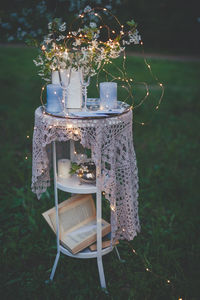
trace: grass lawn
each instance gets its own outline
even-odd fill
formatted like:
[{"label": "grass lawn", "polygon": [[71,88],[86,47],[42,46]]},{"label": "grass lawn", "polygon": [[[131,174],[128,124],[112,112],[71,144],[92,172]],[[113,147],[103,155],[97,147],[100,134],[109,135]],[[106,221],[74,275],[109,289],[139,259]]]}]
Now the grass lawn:
[{"label": "grass lawn", "polygon": [[[200,62],[175,62],[155,59],[150,61],[154,72],[164,84],[166,89],[162,105],[157,113],[152,114],[152,109],[159,92],[151,78],[141,58],[129,57],[127,65],[129,74],[134,73],[136,81],[146,80],[151,86],[150,98],[145,106],[134,112],[134,121],[148,122],[146,126],[141,126],[137,122],[133,122],[134,142],[138,163],[140,183],[139,212],[142,231],[130,244],[122,240],[118,248],[122,258],[126,260],[125,264],[120,264],[114,252],[105,256],[103,260],[109,295],[105,295],[100,288],[96,260],[75,260],[62,255],[52,284],[48,285],[44,283],[49,277],[56,253],[56,244],[55,237],[41,217],[41,213],[54,205],[52,186],[39,202],[30,190],[31,178],[31,146],[34,118],[34,110],[41,104],[39,99],[41,83],[32,61],[36,53],[34,49],[20,48],[0,48],[1,67],[0,72],[1,94],[0,110],[1,132],[1,171],[0,175],[1,195],[0,217],[1,223],[0,231],[1,243],[0,265],[1,299],[74,299],[78,300],[87,299],[139,300],[174,299],[195,300],[199,299],[199,265],[200,244],[198,240],[199,232],[199,198],[198,177],[200,160],[198,151],[199,115],[200,107],[199,94]],[[138,84],[135,92],[136,100],[144,91]],[[92,87],[90,95],[97,95]],[[132,252],[131,246],[137,251],[137,255]]]}]

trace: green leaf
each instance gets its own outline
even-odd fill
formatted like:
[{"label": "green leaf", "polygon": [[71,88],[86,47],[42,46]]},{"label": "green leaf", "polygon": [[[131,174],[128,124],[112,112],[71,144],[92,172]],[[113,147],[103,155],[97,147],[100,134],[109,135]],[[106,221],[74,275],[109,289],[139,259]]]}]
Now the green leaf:
[{"label": "green leaf", "polygon": [[136,22],[132,19],[133,20],[129,21],[126,22],[128,26],[129,25],[131,27],[137,27],[137,23],[134,23]]}]

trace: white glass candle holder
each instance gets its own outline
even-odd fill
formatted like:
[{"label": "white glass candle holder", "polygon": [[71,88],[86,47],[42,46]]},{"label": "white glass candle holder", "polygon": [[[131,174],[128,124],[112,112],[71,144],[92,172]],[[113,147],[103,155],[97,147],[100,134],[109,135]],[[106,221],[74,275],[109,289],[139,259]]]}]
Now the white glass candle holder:
[{"label": "white glass candle holder", "polygon": [[79,72],[74,69],[71,69],[70,75],[70,79],[69,86],[68,83],[69,69],[60,69],[60,77],[62,78],[59,78],[59,74],[58,71],[52,71],[52,83],[55,84],[61,84],[60,79],[61,79],[63,87],[64,86],[68,86],[67,90],[69,91],[66,94],[67,99],[65,99],[67,109],[81,109],[82,105],[82,90],[80,80]]},{"label": "white glass candle holder", "polygon": [[113,82],[103,82],[101,83],[100,84],[100,109],[112,109],[117,107],[117,83]]},{"label": "white glass candle holder", "polygon": [[47,112],[52,113],[58,113],[62,111],[62,89],[60,85],[54,84],[50,84],[48,85],[47,86],[47,103],[46,108]]},{"label": "white glass candle holder", "polygon": [[70,173],[71,167],[71,161],[68,159],[59,159],[57,164],[58,166],[58,177],[63,178],[68,178],[72,175]]}]

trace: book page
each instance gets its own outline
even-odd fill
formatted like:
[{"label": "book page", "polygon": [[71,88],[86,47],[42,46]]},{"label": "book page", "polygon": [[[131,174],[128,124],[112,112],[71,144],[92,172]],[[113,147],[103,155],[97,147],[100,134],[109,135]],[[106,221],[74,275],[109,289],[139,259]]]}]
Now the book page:
[{"label": "book page", "polygon": [[[74,227],[91,217],[94,216],[93,201],[91,198],[77,202],[75,206],[71,205],[70,207],[66,206],[59,210],[59,220],[61,232],[66,232],[72,229],[73,231],[73,227]],[[56,227],[56,217],[55,213],[51,213],[50,216],[51,221],[54,227],[55,229]]]},{"label": "book page", "polygon": [[[71,249],[72,249],[77,246],[81,243],[85,241],[92,236],[97,233],[97,230],[96,219],[93,220],[89,222],[85,225],[69,233],[62,236],[62,241]],[[107,224],[108,226],[108,223],[102,222],[102,230]]]}]

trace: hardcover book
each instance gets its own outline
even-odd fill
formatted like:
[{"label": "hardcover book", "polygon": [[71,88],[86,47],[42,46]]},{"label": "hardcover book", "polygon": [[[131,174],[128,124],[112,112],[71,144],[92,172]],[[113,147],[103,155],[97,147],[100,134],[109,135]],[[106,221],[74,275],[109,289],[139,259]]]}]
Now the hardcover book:
[{"label": "hardcover book", "polygon": [[[62,244],[69,250],[74,254],[75,254],[86,248],[92,244],[96,242],[97,236],[96,212],[95,205],[93,200],[92,195],[76,195],[63,202],[58,205],[59,223],[59,238]],[[47,211],[42,214],[45,219],[53,231],[56,233],[56,211],[55,207],[54,207]],[[102,219],[101,221],[102,227],[102,237],[109,233],[111,229],[111,227],[109,223]]]}]

